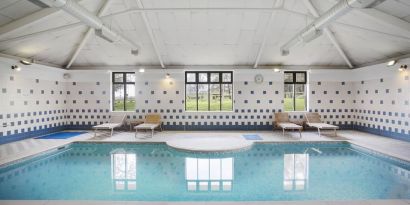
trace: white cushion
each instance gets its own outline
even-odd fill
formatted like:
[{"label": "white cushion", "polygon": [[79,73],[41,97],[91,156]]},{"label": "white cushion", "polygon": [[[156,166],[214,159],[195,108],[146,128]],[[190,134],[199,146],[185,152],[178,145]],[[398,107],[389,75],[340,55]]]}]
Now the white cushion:
[{"label": "white cushion", "polygon": [[94,129],[110,129],[118,127],[122,126],[121,125],[121,123],[104,123],[104,124],[93,126]]},{"label": "white cushion", "polygon": [[312,127],[315,127],[321,129],[338,129],[339,127],[337,126],[324,123],[308,123],[306,124]]},{"label": "white cushion", "polygon": [[144,123],[139,125],[138,125],[133,128],[137,129],[154,129],[160,125],[158,124]]},{"label": "white cushion", "polygon": [[300,129],[303,127],[294,123],[282,122],[284,123],[277,123],[278,126],[285,129]]}]

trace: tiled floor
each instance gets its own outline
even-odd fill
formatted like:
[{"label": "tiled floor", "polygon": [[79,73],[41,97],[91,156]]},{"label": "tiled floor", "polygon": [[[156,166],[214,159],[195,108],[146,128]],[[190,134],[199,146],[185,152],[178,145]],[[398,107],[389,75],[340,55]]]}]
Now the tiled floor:
[{"label": "tiled floor", "polygon": [[[338,137],[333,137],[329,132],[329,136],[323,134],[320,138],[316,132],[303,132],[303,136],[300,140],[298,133],[288,133],[284,137],[280,131],[272,132],[265,131],[251,132],[225,131],[206,131],[198,132],[166,131],[156,133],[154,137],[149,137],[149,133],[141,133],[135,138],[132,132],[115,132],[113,137],[106,135],[99,135],[95,138],[93,133],[88,133],[75,137],[67,139],[30,139],[12,143],[0,145],[0,165],[10,162],[68,144],[74,141],[80,141],[117,142],[153,142],[182,141],[189,141],[193,139],[200,139],[210,141],[216,138],[218,143],[235,144],[231,141],[237,141],[236,145],[248,141],[243,138],[242,134],[258,134],[262,139],[255,142],[275,142],[298,141],[335,141],[342,140],[399,158],[405,160],[410,161],[410,143],[356,131],[342,131],[338,132]],[[377,200],[373,201],[338,201],[334,202],[328,201],[312,201],[290,202],[213,202],[197,202],[194,204],[213,204],[217,205],[244,204],[270,204],[274,205],[283,204],[301,204],[332,205],[343,204],[356,205],[360,204],[365,205],[376,205],[381,204],[396,205],[410,205],[410,200]],[[127,202],[69,201],[0,201],[0,205],[7,204],[91,204],[151,204],[159,204],[163,205],[168,204],[190,204],[193,202]],[[212,144],[208,144],[212,150]]]}]

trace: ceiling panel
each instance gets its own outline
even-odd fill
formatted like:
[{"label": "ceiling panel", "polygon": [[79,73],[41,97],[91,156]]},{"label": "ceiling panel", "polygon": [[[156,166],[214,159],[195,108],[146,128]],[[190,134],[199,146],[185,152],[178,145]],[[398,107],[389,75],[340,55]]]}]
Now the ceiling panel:
[{"label": "ceiling panel", "polygon": [[404,18],[410,15],[410,1],[406,0],[391,0],[389,1],[385,1],[377,6],[376,8],[381,11],[391,14],[399,18]]},{"label": "ceiling panel", "polygon": [[[280,47],[313,20],[301,0],[284,0],[284,8],[293,12],[281,11],[275,11],[270,25],[267,25],[272,12],[251,10],[245,11],[226,10],[147,12],[146,16],[151,27],[158,50],[167,65],[253,65],[266,33],[267,38],[259,64],[264,65],[284,64],[293,65],[346,65],[337,51],[326,37],[322,36],[312,42],[291,48],[290,55],[286,56],[280,56]],[[410,52],[410,38],[398,29],[386,29],[386,25],[367,17],[359,12],[353,11],[340,18],[337,23],[332,24],[332,30],[349,57],[356,64],[364,63],[398,54]],[[131,55],[129,46],[119,43],[110,43],[94,35],[90,39],[81,51],[73,66],[106,65],[158,65],[159,61],[157,57],[148,32],[140,13],[118,15],[103,21],[107,25],[141,46],[140,54],[136,56]],[[86,25],[77,28],[47,34],[39,37],[22,40],[7,44],[0,44],[0,51],[7,54],[19,55],[58,64],[65,65],[87,29]],[[142,0],[143,6],[148,8],[272,8],[276,0]],[[0,4],[0,25],[42,9],[26,0],[2,0]],[[22,30],[18,35],[25,35],[44,30],[78,22],[79,20],[64,12],[59,12]],[[410,20],[410,4],[405,0],[391,0],[379,5],[377,9],[381,11],[406,20]],[[137,7],[136,0],[116,0],[111,2],[107,14]],[[83,0],[80,4],[95,14],[100,8],[103,1],[99,0]],[[336,0],[311,0],[314,5],[322,13],[335,4]],[[398,37],[389,37],[389,33],[400,37],[405,40],[398,40]]]},{"label": "ceiling panel", "polygon": [[17,19],[25,16],[41,9],[41,8],[34,4],[26,0],[20,0],[18,1],[8,2],[7,0],[4,4],[4,5],[5,6],[0,9],[0,14],[4,16],[8,17],[12,19]]}]

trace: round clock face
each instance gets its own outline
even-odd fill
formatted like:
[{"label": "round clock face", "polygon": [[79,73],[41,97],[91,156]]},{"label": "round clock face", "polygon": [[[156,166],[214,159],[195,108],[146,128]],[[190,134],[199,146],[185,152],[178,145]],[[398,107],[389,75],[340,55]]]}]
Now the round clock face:
[{"label": "round clock face", "polygon": [[256,75],[254,81],[255,79],[255,83],[259,84],[263,82],[263,76],[260,74],[258,74]]}]

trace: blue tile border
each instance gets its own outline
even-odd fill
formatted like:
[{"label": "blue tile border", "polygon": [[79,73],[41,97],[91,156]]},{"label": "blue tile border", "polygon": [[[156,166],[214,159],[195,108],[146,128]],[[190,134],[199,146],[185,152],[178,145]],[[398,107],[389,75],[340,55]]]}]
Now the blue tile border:
[{"label": "blue tile border", "polygon": [[[223,130],[227,131],[231,130],[248,131],[270,131],[273,129],[272,125],[184,125],[163,125],[163,130],[173,130],[202,131]],[[0,145],[3,144],[17,141],[30,138],[48,134],[55,132],[66,130],[91,130],[93,125],[63,125],[65,126],[60,126],[38,130],[4,136],[0,136]],[[339,126],[341,130],[356,130],[378,135],[381,136],[410,142],[410,134],[399,133],[361,126],[357,125],[344,124]]]},{"label": "blue tile border", "polygon": [[39,130],[25,132],[23,133],[14,134],[0,137],[0,145],[21,140],[39,136],[49,134],[51,133],[65,130],[65,126],[59,126],[57,127],[47,128]]},{"label": "blue tile border", "polygon": [[180,130],[195,131],[199,131],[224,130],[262,130],[267,131],[272,130],[272,125],[184,125],[163,125],[163,129],[166,130]]},{"label": "blue tile border", "polygon": [[410,142],[410,134],[400,133],[383,130],[379,129],[366,127],[358,125],[354,125],[354,130],[362,131],[365,132],[381,136],[391,138],[400,140]]}]

